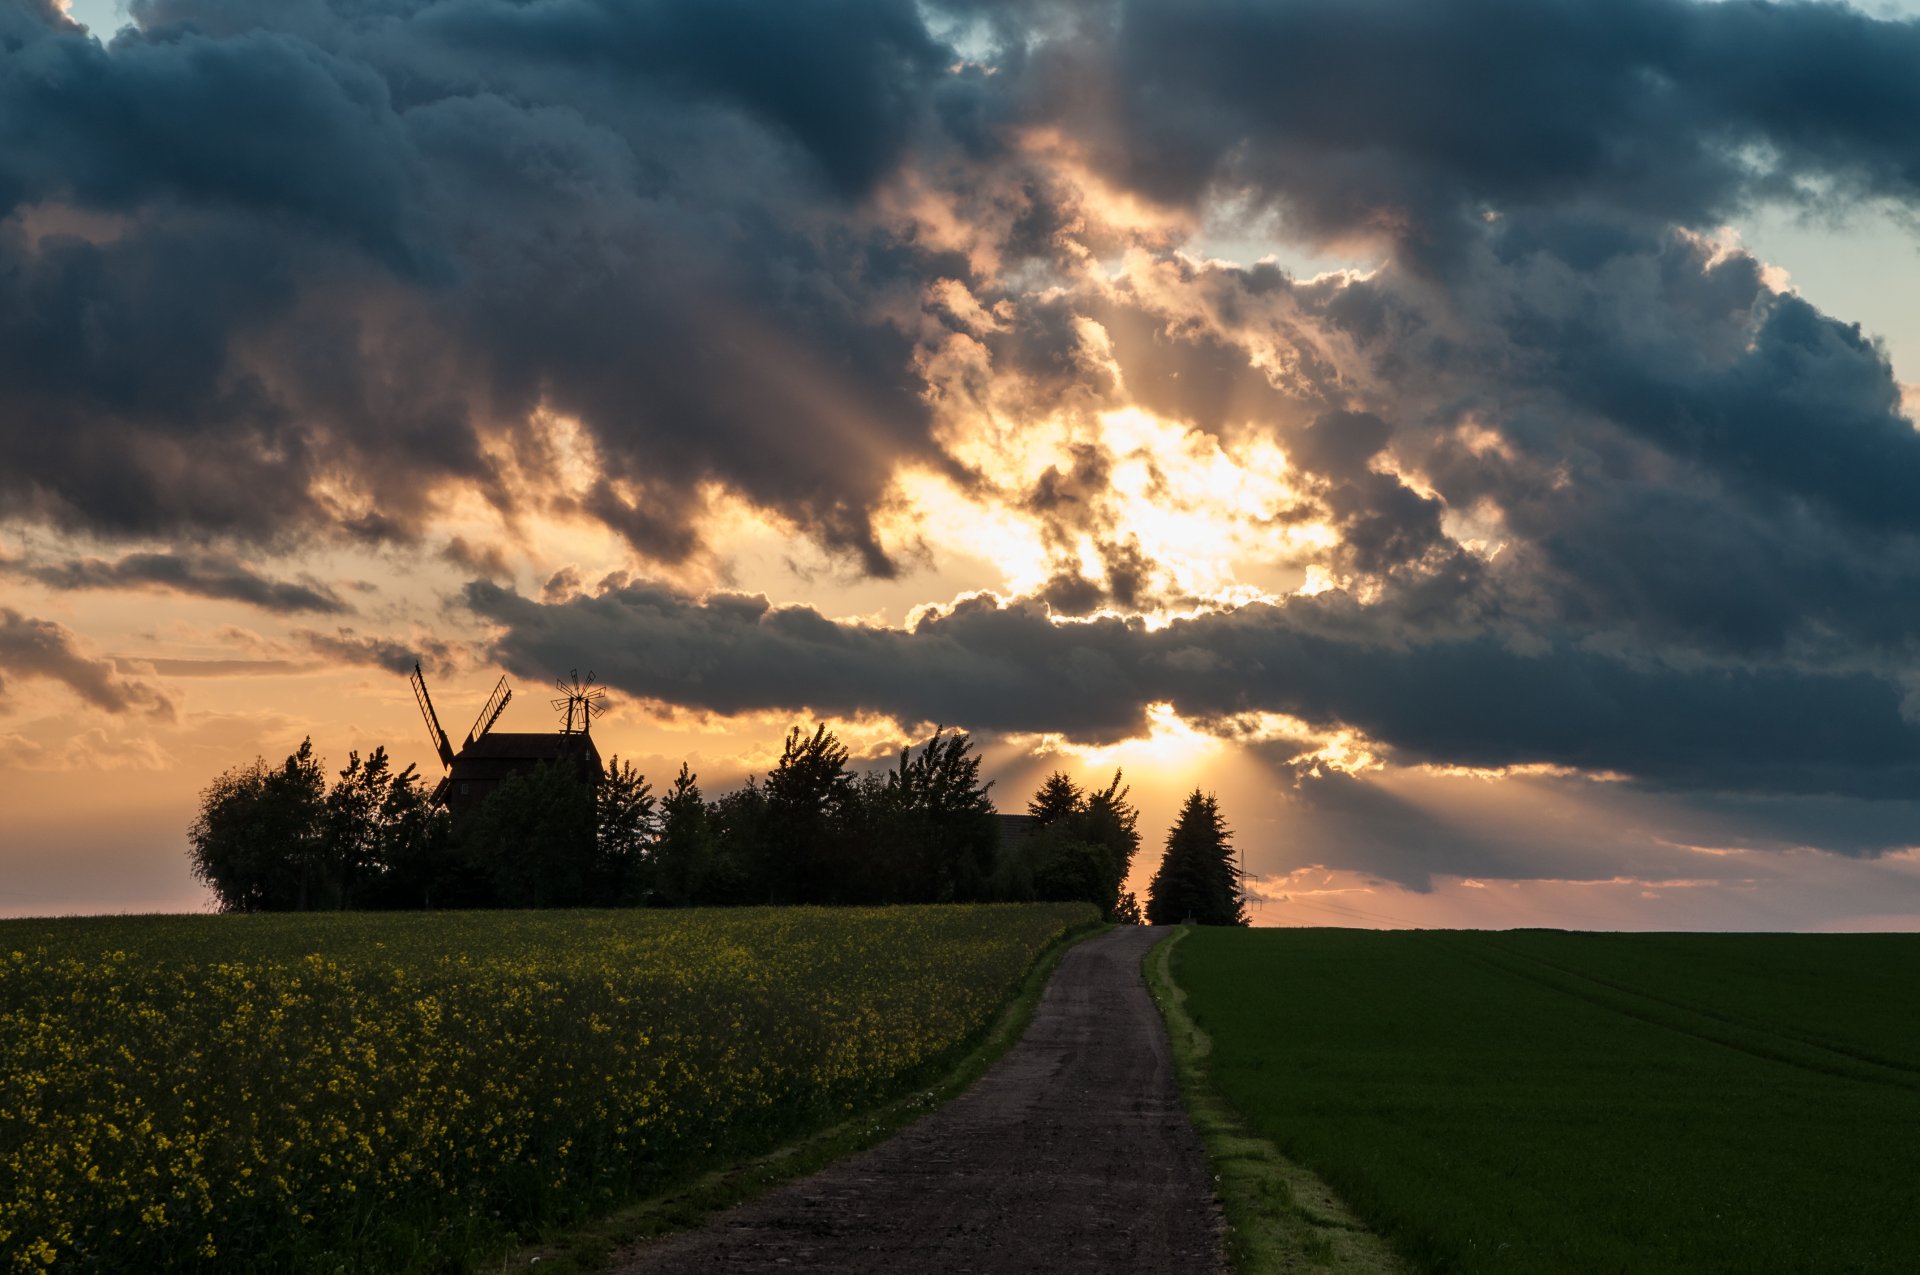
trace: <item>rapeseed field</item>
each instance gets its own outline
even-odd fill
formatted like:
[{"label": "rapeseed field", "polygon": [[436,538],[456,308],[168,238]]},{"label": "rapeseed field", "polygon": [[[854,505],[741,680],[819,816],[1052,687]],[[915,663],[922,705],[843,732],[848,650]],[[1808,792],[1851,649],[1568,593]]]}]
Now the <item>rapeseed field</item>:
[{"label": "rapeseed field", "polygon": [[985,905],[906,908],[113,918],[0,922],[0,1271],[227,1269],[297,1271],[445,1269],[518,1237],[602,1211],[724,1155],[756,1151],[905,1089],[940,1068],[983,1031],[1045,947],[1093,917],[1085,905]]}]

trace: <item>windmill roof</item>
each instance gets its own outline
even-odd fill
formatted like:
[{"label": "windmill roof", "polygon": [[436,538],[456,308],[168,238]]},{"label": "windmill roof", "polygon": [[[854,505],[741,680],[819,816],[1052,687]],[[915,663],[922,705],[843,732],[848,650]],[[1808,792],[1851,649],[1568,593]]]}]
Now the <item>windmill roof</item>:
[{"label": "windmill roof", "polygon": [[462,747],[456,757],[479,759],[545,759],[574,756],[584,752],[598,752],[587,734],[492,732]]},{"label": "windmill roof", "polygon": [[592,739],[585,734],[495,732],[467,745],[455,756],[449,769],[449,779],[457,781],[497,781],[529,770],[543,762],[571,761],[583,769],[597,771],[602,762]]}]

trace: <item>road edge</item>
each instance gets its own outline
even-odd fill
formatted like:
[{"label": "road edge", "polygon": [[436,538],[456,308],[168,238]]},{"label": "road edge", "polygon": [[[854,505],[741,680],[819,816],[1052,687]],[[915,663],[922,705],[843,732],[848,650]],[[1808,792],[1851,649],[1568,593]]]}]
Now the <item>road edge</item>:
[{"label": "road edge", "polygon": [[1115,927],[1097,918],[1067,931],[1036,956],[1023,981],[982,1037],[933,1083],[807,1136],[758,1155],[716,1167],[672,1191],[643,1199],[533,1244],[519,1247],[478,1268],[503,1272],[537,1269],[557,1275],[585,1275],[609,1269],[623,1249],[697,1226],[715,1214],[758,1197],[794,1179],[806,1176],[877,1144],[965,1091],[1023,1036],[1057,965],[1069,949]]},{"label": "road edge", "polygon": [[1285,1156],[1273,1143],[1252,1130],[1212,1085],[1208,1061],[1212,1039],[1186,1011],[1186,995],[1172,975],[1173,952],[1193,929],[1182,925],[1172,936],[1150,947],[1142,959],[1142,976],[1164,1020],[1185,1107],[1206,1148],[1226,1224],[1225,1247],[1232,1268],[1241,1275],[1309,1269],[1340,1275],[1405,1275],[1413,1269],[1381,1236],[1366,1227],[1315,1173]]}]

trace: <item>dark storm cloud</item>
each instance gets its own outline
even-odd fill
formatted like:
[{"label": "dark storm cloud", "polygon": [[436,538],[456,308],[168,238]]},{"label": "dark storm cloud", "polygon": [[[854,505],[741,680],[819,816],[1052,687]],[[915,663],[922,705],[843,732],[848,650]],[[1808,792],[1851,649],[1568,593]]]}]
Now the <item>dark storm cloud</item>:
[{"label": "dark storm cloud", "polygon": [[72,31],[31,34],[9,53],[0,83],[0,210],[56,197],[94,210],[130,211],[159,198],[239,206],[339,233],[402,269],[419,265],[404,240],[417,176],[409,172],[408,149],[382,77],[371,67],[335,57],[305,41],[259,30],[209,41],[184,29],[116,40],[113,51]]},{"label": "dark storm cloud", "polygon": [[726,595],[699,602],[659,589],[632,587],[547,606],[489,584],[475,583],[465,596],[476,613],[502,627],[495,654],[522,676],[589,661],[609,684],[650,699],[727,713],[775,709],[839,714],[884,713],[904,722],[947,722],[996,732],[1057,731],[1085,739],[1116,739],[1143,731],[1147,704],[1164,700],[1189,719],[1262,711],[1290,714],[1320,727],[1356,727],[1406,761],[1492,767],[1539,763],[1624,774],[1664,788],[1902,796],[1920,784],[1920,725],[1902,715],[1902,688],[1871,675],[1764,669],[1674,667],[1563,646],[1520,652],[1490,638],[1411,644],[1357,640],[1324,611],[1347,604],[1308,599],[1177,620],[1157,631],[1114,619],[1057,625],[1036,602],[1003,606],[979,596],[903,631],[835,623],[804,607],[773,608],[763,598]]},{"label": "dark storm cloud", "polygon": [[875,575],[894,570],[871,528],[871,512],[901,456],[933,452],[909,334],[887,312],[912,313],[924,282],[965,267],[876,226],[860,202],[929,124],[933,87],[952,61],[907,3],[771,4],[258,4],[152,0],[108,50],[43,14],[11,14],[0,59],[0,215],[0,322],[9,352],[0,508],[60,525],[122,535],[191,531],[262,542],[308,527],[372,540],[413,538],[443,483],[473,484],[503,506],[552,500],[544,473],[513,482],[483,458],[479,435],[515,428],[538,405],[581,418],[600,459],[604,481],[570,504],[665,560],[696,551],[700,484],[715,482],[786,515]]},{"label": "dark storm cloud", "polygon": [[[1698,222],[1722,217],[1746,200],[1811,182],[1907,200],[1920,192],[1920,146],[1908,125],[1920,112],[1920,25],[1874,19],[1838,5],[1668,0],[1480,0],[1438,5],[1416,0],[1319,0],[1275,5],[1249,0],[1151,0],[1094,7],[1104,21],[1088,20],[1086,5],[1049,5],[1070,35],[1041,45],[1026,61],[1047,107],[1078,124],[1111,174],[1154,198],[1184,204],[1220,187],[1272,200],[1303,230],[1333,237],[1370,229],[1430,247],[1448,240],[1486,208],[1599,205],[1660,221]],[[1118,117],[1088,114],[1088,103],[1118,101]]]},{"label": "dark storm cloud", "polygon": [[87,655],[75,634],[56,622],[26,616],[10,608],[0,607],[0,706],[6,702],[6,679],[38,679],[60,683],[87,705],[113,713],[141,712],[155,717],[172,718],[175,706],[165,692],[149,681],[123,673],[113,660]]},{"label": "dark storm cloud", "polygon": [[265,577],[237,558],[217,553],[134,553],[112,561],[94,558],[47,562],[0,561],[0,572],[12,573],[57,590],[158,588],[193,596],[240,602],[276,613],[342,613],[353,609],[331,589],[316,581],[293,582]]},{"label": "dark storm cloud", "polygon": [[[207,534],[271,542],[311,528],[371,541],[416,537],[446,484],[473,486],[503,507],[558,501],[667,561],[698,552],[702,485],[714,482],[784,515],[874,575],[897,569],[872,520],[902,459],[941,461],[915,359],[921,293],[936,278],[967,279],[1017,312],[991,344],[1005,369],[1060,367],[1043,310],[1068,237],[1098,235],[1068,184],[1012,146],[1032,126],[1053,127],[1125,185],[1174,203],[1248,192],[1328,236],[1387,230],[1423,261],[1469,270],[1484,211],[1581,210],[1657,224],[1716,217],[1748,198],[1838,189],[1908,198],[1920,181],[1909,121],[1920,98],[1920,30],[1830,6],[1481,0],[1475,3],[915,4],[902,0],[668,2],[144,0],[108,49],[37,3],[8,9],[0,58],[0,243],[0,330],[6,351],[0,510],[107,535]],[[1893,458],[1855,516],[1895,520],[1905,465],[1843,335],[1782,303],[1752,361],[1721,380],[1674,386],[1657,367],[1577,367],[1614,412],[1674,399],[1687,424],[1648,422],[1674,448],[1746,447],[1749,480],[1776,483],[1793,461],[1729,423],[1766,404],[1768,437],[1839,405],[1858,459]],[[1275,410],[1272,387],[1210,335],[1131,324],[1117,311],[1109,324],[1147,404],[1213,424]],[[876,209],[871,197],[902,171],[958,200],[1026,282],[1015,288]],[[597,485],[559,497],[544,473],[500,473],[482,440],[505,433],[525,464],[539,459],[516,427],[541,404],[583,420],[603,470]],[[1795,403],[1767,398],[1795,357],[1823,374]],[[981,35],[992,70],[970,66],[929,27]]]},{"label": "dark storm cloud", "polygon": [[899,161],[925,103],[926,84],[952,61],[952,53],[929,36],[911,0],[832,0],[799,6],[751,0],[523,5],[491,0],[467,0],[426,8],[422,30],[457,50],[487,58],[660,83],[675,91],[743,106],[759,120],[799,142],[830,183],[846,196],[860,195]]}]

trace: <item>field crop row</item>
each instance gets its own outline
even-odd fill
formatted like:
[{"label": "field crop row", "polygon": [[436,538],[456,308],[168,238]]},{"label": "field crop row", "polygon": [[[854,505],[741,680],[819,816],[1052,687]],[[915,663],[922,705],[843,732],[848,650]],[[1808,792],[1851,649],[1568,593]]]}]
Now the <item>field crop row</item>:
[{"label": "field crop row", "polygon": [[1920,1252],[1920,1138],[1920,936],[1612,935],[1552,933],[1383,933],[1323,931],[1196,931],[1172,956],[1191,1013],[1212,1037],[1211,1082],[1254,1128],[1319,1175],[1421,1267],[1442,1272],[1907,1272]]},{"label": "field crop row", "polygon": [[1093,916],[1085,905],[986,905],[912,908],[91,919],[0,923],[0,1256],[9,1270],[401,1270],[448,1266],[544,1227],[576,1220],[669,1182],[691,1165],[758,1150],[911,1086],[979,1036],[1045,946]]}]

